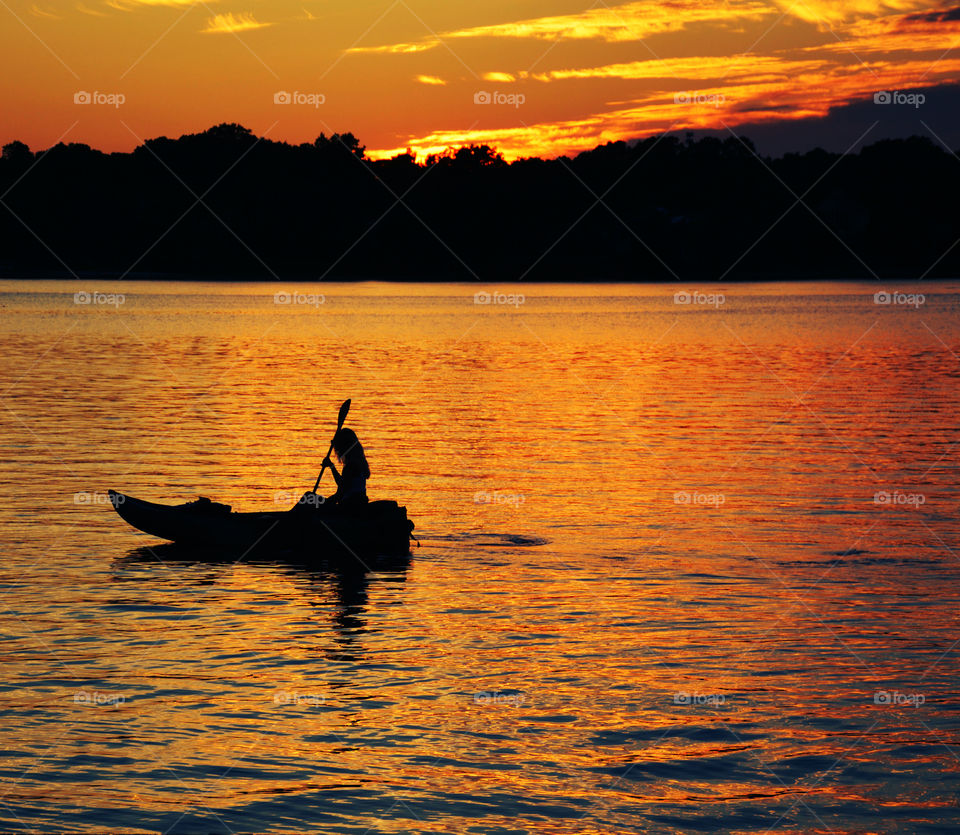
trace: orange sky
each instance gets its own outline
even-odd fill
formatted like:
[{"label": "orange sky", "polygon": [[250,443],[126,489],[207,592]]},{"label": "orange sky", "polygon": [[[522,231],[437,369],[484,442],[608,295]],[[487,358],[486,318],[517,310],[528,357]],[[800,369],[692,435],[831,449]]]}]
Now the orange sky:
[{"label": "orange sky", "polygon": [[[587,0],[357,0],[348,4],[301,0],[4,0],[0,9],[0,68],[6,81],[0,93],[0,143],[20,138],[36,150],[61,141],[84,142],[106,150],[129,150],[146,138],[200,131],[222,121],[238,122],[273,139],[309,142],[321,132],[353,131],[376,157],[409,148],[424,154],[478,140],[497,145],[508,158],[576,152],[608,140],[637,137],[666,129],[712,127],[825,114],[829,107],[888,91],[960,82],[960,13],[949,14],[949,5],[908,0],[642,0],[616,4]],[[95,101],[74,103],[82,91]]]}]

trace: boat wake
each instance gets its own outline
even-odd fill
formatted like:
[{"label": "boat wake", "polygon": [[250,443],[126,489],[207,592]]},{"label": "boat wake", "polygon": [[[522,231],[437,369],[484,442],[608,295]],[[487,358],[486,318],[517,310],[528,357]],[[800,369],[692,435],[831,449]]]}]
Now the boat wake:
[{"label": "boat wake", "polygon": [[432,534],[428,532],[417,532],[417,538],[421,543],[430,542],[439,542],[462,543],[486,547],[534,547],[549,544],[550,540],[541,537],[527,536],[517,534],[485,532],[481,533],[471,532],[465,532],[449,534]]}]

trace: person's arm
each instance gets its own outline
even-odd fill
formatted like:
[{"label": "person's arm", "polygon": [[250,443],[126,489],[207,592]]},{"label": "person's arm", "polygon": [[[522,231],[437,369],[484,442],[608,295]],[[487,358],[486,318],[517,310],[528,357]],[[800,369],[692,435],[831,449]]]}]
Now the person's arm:
[{"label": "person's arm", "polygon": [[298,506],[307,505],[317,507],[322,504],[336,503],[339,499],[340,487],[342,476],[337,470],[331,459],[327,456],[322,463],[322,467],[329,468],[332,473],[337,486],[337,491],[328,497],[322,497],[312,491],[306,492],[294,509],[296,510]]},{"label": "person's arm", "polygon": [[342,477],[329,457],[326,457],[322,463],[322,467],[326,467],[330,469],[336,484],[339,489],[341,483]]}]

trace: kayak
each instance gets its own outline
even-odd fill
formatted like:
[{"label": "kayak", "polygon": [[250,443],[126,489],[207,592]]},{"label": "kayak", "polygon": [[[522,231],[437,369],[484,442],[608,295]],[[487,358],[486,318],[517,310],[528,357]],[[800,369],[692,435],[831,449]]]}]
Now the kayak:
[{"label": "kayak", "polygon": [[326,512],[302,504],[289,511],[233,512],[229,506],[203,499],[180,505],[157,504],[110,490],[109,498],[119,516],[137,530],[180,544],[247,551],[270,549],[290,549],[321,557],[344,555],[408,555],[413,522],[407,518],[406,509],[394,501],[373,501],[359,509],[348,512]]}]

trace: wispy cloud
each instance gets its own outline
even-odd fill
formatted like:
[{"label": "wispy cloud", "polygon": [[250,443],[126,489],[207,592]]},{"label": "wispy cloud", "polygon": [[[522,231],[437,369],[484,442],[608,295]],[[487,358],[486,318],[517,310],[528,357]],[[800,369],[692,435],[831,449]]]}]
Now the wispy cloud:
[{"label": "wispy cloud", "polygon": [[105,17],[109,16],[108,13],[102,11],[102,10],[91,8],[82,3],[76,3],[75,8],[80,12],[87,15],[98,17]]},{"label": "wispy cloud", "polygon": [[[128,11],[138,7],[149,6],[185,7],[199,3],[201,0],[105,0],[105,4],[110,7],[120,11]],[[216,0],[202,0],[203,3],[212,2],[216,2]]]},{"label": "wispy cloud", "polygon": [[805,73],[821,69],[827,62],[822,59],[793,60],[774,55],[760,56],[741,55],[731,58],[723,56],[709,56],[640,61],[588,68],[552,70],[530,76],[539,81],[610,78],[627,79],[681,79],[685,81],[694,80],[705,83],[718,79],[727,79],[730,84],[733,80],[755,78],[768,78],[772,75],[786,79],[797,73]]},{"label": "wispy cloud", "polygon": [[425,75],[418,75],[416,79],[419,83],[429,85],[442,86],[448,83],[443,79],[435,76]]},{"label": "wispy cloud", "polygon": [[504,83],[510,83],[515,81],[516,77],[510,73],[493,71],[495,72],[488,72],[483,74],[482,78],[486,81]]},{"label": "wispy cloud", "polygon": [[768,4],[754,0],[731,0],[721,3],[705,3],[698,0],[660,0],[656,2],[640,1],[617,6],[601,5],[580,13],[545,17],[448,31],[419,41],[368,47],[353,47],[349,52],[413,53],[430,49],[449,39],[464,39],[485,38],[595,40],[614,42],[638,41],[655,34],[681,30],[690,25],[708,22],[727,25],[747,19],[758,20],[773,15],[776,10]]},{"label": "wispy cloud", "polygon": [[35,16],[53,19],[61,19],[59,15],[46,9],[41,8],[35,4],[30,6],[30,13]]},{"label": "wispy cloud", "polygon": [[865,18],[872,18],[910,11],[928,9],[935,7],[940,4],[923,0],[774,0],[787,14],[824,27],[830,27],[850,21]]},{"label": "wispy cloud", "polygon": [[806,47],[804,51],[826,51],[859,55],[905,51],[909,53],[940,52],[960,45],[960,10],[941,10],[931,12],[889,16],[859,21],[848,25],[842,31],[843,37],[818,46]]},{"label": "wispy cloud", "polygon": [[905,19],[909,22],[936,23],[947,23],[960,21],[960,6],[947,9],[939,9],[928,12],[919,13],[907,15]]},{"label": "wispy cloud", "polygon": [[201,31],[205,33],[232,33],[262,28],[272,25],[271,23],[258,22],[251,13],[225,13],[209,18],[206,27]]}]

